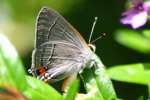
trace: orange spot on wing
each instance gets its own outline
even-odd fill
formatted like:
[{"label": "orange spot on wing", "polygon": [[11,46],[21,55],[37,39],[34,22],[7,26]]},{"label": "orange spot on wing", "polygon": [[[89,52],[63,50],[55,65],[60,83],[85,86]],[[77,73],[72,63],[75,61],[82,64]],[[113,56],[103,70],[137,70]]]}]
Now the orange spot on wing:
[{"label": "orange spot on wing", "polygon": [[41,67],[39,70],[39,75],[41,75],[41,76],[45,74],[46,70],[44,67]]}]

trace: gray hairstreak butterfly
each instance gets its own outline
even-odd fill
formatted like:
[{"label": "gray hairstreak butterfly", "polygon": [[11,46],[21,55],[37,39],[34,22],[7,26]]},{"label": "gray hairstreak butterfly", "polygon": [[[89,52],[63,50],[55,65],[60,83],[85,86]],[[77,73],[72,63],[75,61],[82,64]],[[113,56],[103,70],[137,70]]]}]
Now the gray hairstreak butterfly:
[{"label": "gray hairstreak butterfly", "polygon": [[30,70],[29,70],[33,75],[34,76],[41,80],[48,82],[55,82],[61,80],[81,71],[84,69],[87,64],[91,64],[92,60],[92,55],[93,51],[88,47],[93,45],[87,45],[85,41],[77,30],[76,30],[59,14],[55,11],[49,8],[45,7],[43,7],[39,13],[38,18],[37,16],[36,32],[36,36],[35,47],[32,54],[32,65]]}]

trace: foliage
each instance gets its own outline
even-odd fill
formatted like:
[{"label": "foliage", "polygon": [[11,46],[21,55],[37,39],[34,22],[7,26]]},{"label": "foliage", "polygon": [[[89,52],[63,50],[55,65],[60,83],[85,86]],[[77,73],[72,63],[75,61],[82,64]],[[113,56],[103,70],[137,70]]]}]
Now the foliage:
[{"label": "foliage", "polygon": [[[2,41],[0,44],[0,62],[1,60],[0,70],[1,74],[0,75],[0,84],[2,88],[0,89],[5,89],[5,85],[6,85],[10,88],[11,87],[15,88],[20,93],[24,95],[27,99],[31,100],[35,100],[39,99],[46,100],[52,99],[53,100],[63,100],[61,99],[70,100],[74,100],[78,91],[78,89],[79,85],[77,80],[73,81],[68,90],[65,94],[64,97],[54,89],[52,87],[45,83],[40,81],[41,80],[36,79],[25,74],[24,68],[18,55],[16,51],[9,41],[8,41],[6,37],[1,34],[0,35],[0,40]],[[107,99],[112,98],[116,99],[117,98],[111,82],[109,78],[106,75],[104,70],[106,69],[102,68],[99,66],[103,66],[102,65],[100,61],[97,65],[98,66],[101,68],[99,68],[95,70],[100,70],[100,72],[92,72],[93,74],[90,80],[85,77],[86,81],[85,85],[87,89],[87,94],[83,94],[85,95],[85,97],[84,99],[93,100],[103,100]],[[100,75],[97,73],[101,73]],[[5,95],[1,95],[4,96],[5,98]],[[98,59],[100,58],[95,58]],[[100,77],[103,76],[105,77]]]},{"label": "foliage", "polygon": [[[4,98],[25,99],[34,100],[40,99],[43,100],[50,100],[48,99],[57,100],[79,100],[118,100],[119,98],[125,100],[119,95],[121,88],[117,94],[115,91],[119,89],[114,88],[114,83],[110,79],[120,82],[136,84],[147,86],[147,92],[148,98],[142,95],[135,97],[139,100],[144,100],[150,98],[150,64],[149,60],[150,54],[150,29],[145,25],[149,25],[150,13],[149,5],[149,0],[134,0],[126,1],[130,6],[123,10],[123,2],[118,0],[114,1],[103,0],[103,1],[84,1],[77,0],[76,2],[67,0],[56,1],[54,0],[28,0],[24,2],[19,0],[2,0],[0,3],[0,21],[0,31],[3,31],[15,45],[19,50],[20,56],[13,46],[4,35],[0,34],[0,95],[1,95],[0,99]],[[70,11],[73,14],[67,18],[73,19],[74,14],[78,12],[80,14],[76,16],[81,29],[88,31],[89,33],[89,29],[85,25],[88,23],[87,20],[91,20],[90,17],[93,16],[99,16],[102,21],[98,26],[99,27],[98,31],[106,31],[106,33],[113,33],[114,39],[117,43],[115,45],[120,45],[117,47],[123,47],[125,50],[117,50],[115,46],[111,44],[105,50],[106,43],[99,41],[104,45],[100,47],[97,52],[98,53],[100,52],[105,57],[101,57],[104,62],[110,61],[114,64],[108,63],[103,63],[106,65],[112,65],[110,66],[104,66],[101,60],[96,54],[93,54],[93,57],[96,62],[96,66],[90,69],[85,69],[81,75],[81,82],[84,82],[85,93],[79,93],[81,87],[79,79],[73,81],[69,86],[66,93],[61,94],[50,85],[36,79],[30,76],[26,72],[25,67],[21,60],[23,60],[19,57],[28,53],[33,46],[33,31],[35,21],[37,13],[42,6],[49,6],[59,11],[58,12],[66,14]],[[136,53],[141,60],[137,60],[136,57],[132,58],[129,60],[124,57],[128,51]],[[115,57],[121,53],[123,56],[117,58]],[[116,19],[121,21],[121,24],[117,23]],[[104,59],[108,55],[111,59]],[[116,8],[115,8],[113,4],[118,4]],[[120,18],[116,17],[119,13]],[[107,53],[110,49],[111,54]],[[109,42],[113,43],[111,38]],[[127,56],[130,58],[130,52]],[[123,60],[126,63],[119,62]],[[26,57],[24,62],[28,62],[27,61]],[[107,3],[106,7],[103,3]],[[115,59],[118,62],[113,62]],[[117,13],[115,16],[115,9]],[[124,12],[119,12],[117,12],[121,10]],[[99,44],[98,43],[97,48],[99,48]],[[76,8],[82,8],[79,10]],[[106,25],[102,24],[106,22]],[[124,55],[124,53],[127,49],[127,51]],[[14,95],[18,97],[14,98]],[[88,11],[85,13],[86,9]],[[22,36],[25,37],[25,38],[20,37]],[[114,9],[110,8],[114,7]],[[105,40],[107,41],[107,37]],[[143,60],[143,56],[145,57]],[[76,20],[73,21],[76,22]]]}]

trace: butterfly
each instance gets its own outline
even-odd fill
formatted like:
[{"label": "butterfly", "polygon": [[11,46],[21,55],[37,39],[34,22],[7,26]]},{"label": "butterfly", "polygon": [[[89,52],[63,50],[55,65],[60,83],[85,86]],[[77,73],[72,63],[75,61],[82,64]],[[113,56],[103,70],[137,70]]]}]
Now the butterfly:
[{"label": "butterfly", "polygon": [[55,82],[66,78],[74,74],[76,74],[82,71],[86,66],[92,64],[90,63],[94,61],[92,59],[92,55],[93,51],[89,48],[94,46],[92,45],[88,45],[78,31],[74,28],[57,12],[52,9],[47,7],[43,7],[40,11],[38,17],[37,16],[36,30],[35,45],[34,49],[32,53],[32,63],[31,67],[29,71],[36,77],[41,80],[48,82]]}]

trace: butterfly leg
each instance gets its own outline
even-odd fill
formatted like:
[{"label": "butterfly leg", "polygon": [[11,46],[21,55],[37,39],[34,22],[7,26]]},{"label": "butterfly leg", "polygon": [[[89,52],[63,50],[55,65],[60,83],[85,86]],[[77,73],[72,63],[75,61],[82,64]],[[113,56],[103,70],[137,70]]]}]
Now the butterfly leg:
[{"label": "butterfly leg", "polygon": [[61,89],[63,92],[67,92],[69,86],[74,79],[76,79],[77,75],[77,73],[75,73],[65,79],[64,80],[62,84]]}]

